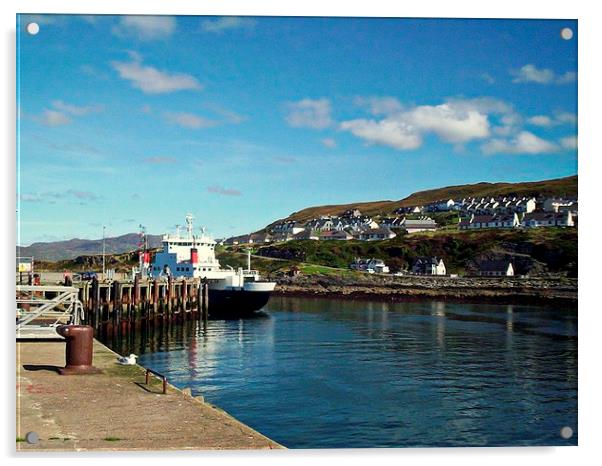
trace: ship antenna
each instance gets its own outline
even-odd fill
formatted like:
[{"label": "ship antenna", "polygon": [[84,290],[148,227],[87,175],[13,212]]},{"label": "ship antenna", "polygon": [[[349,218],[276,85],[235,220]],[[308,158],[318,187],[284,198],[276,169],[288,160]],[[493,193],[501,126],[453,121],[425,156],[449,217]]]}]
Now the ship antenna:
[{"label": "ship antenna", "polygon": [[194,217],[192,214],[188,213],[185,218],[187,229],[188,236],[190,239],[193,235],[193,223]]}]

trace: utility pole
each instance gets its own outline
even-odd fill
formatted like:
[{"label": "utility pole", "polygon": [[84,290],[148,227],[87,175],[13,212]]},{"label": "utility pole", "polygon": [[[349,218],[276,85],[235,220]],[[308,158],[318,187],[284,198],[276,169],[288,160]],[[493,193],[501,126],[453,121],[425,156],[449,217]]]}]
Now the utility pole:
[{"label": "utility pole", "polygon": [[106,253],[105,244],[105,231],[106,227],[107,226],[103,225],[102,246],[102,277],[104,281],[105,275],[105,251]]}]

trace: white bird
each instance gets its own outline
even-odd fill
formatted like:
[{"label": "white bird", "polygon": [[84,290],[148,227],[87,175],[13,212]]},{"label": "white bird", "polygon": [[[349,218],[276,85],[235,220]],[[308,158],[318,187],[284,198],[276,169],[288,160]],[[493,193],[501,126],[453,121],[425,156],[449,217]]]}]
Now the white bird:
[{"label": "white bird", "polygon": [[130,354],[128,357],[122,356],[118,357],[117,362],[118,364],[123,365],[135,365],[136,363],[136,359],[138,356],[134,354]]}]

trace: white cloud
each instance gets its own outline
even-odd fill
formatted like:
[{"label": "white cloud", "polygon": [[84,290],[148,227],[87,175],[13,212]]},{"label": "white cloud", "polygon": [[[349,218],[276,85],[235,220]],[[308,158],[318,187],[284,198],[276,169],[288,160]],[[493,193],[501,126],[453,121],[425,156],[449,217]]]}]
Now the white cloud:
[{"label": "white cloud", "polygon": [[143,66],[140,56],[133,52],[131,62],[126,62],[112,61],[111,64],[123,79],[130,81],[133,87],[138,89],[147,94],[154,94],[169,93],[184,90],[199,90],[203,87],[194,76],[182,73],[173,73],[159,70],[151,66]]},{"label": "white cloud", "polygon": [[215,126],[217,122],[195,114],[186,112],[165,112],[164,116],[168,122],[184,127],[194,129],[205,128]]},{"label": "white cloud", "polygon": [[543,115],[537,115],[532,117],[527,120],[530,124],[538,126],[548,127],[553,125],[553,121],[549,116]]},{"label": "white cloud", "polygon": [[545,115],[538,115],[531,117],[527,120],[528,123],[536,126],[547,127],[551,127],[566,124],[572,125],[577,123],[577,117],[574,113],[566,112],[556,112],[552,117]]},{"label": "white cloud", "polygon": [[321,140],[322,145],[323,145],[328,148],[333,148],[337,147],[337,143],[335,139],[331,138],[325,138]]},{"label": "white cloud", "polygon": [[323,129],[332,125],[333,121],[331,117],[331,105],[329,100],[325,98],[317,99],[309,99],[307,98],[297,102],[291,102],[287,104],[288,115],[285,117],[290,126],[297,127],[306,127],[316,129]]},{"label": "white cloud", "polygon": [[53,127],[60,126],[68,124],[72,121],[67,115],[61,112],[53,110],[45,109],[42,114],[39,120],[43,125]]},{"label": "white cloud", "polygon": [[565,149],[569,149],[574,150],[578,148],[578,141],[577,136],[569,136],[560,139],[560,145]]},{"label": "white cloud", "polygon": [[227,30],[238,29],[251,29],[256,26],[256,21],[254,19],[229,16],[230,17],[222,17],[211,20],[208,19],[201,22],[201,28],[204,32],[215,33],[221,33]]},{"label": "white cloud", "polygon": [[409,118],[410,124],[418,128],[424,132],[433,132],[446,142],[455,143],[463,143],[475,139],[483,138],[489,136],[489,127],[488,116],[477,109],[459,108],[450,103],[446,103],[438,106],[421,106],[417,107],[404,116]]},{"label": "white cloud", "polygon": [[515,77],[513,80],[514,83],[526,83],[531,82],[541,84],[564,84],[572,82],[576,80],[577,76],[575,72],[567,72],[561,75],[557,75],[552,69],[540,69],[532,64],[526,64],[518,70],[510,71]]},{"label": "white cloud", "polygon": [[557,112],[555,115],[555,119],[560,123],[572,124],[576,124],[577,122],[577,115],[573,113],[569,112]]},{"label": "white cloud", "polygon": [[177,24],[175,18],[171,16],[122,16],[118,24],[112,28],[112,32],[117,35],[123,37],[136,37],[143,41],[147,41],[167,38],[175,32]]},{"label": "white cloud", "polygon": [[422,144],[422,140],[416,129],[394,118],[386,118],[380,121],[360,119],[342,122],[340,125],[340,129],[347,131],[369,143],[389,146],[401,150],[409,150],[419,148]]},{"label": "white cloud", "polygon": [[535,154],[555,152],[559,149],[557,145],[540,138],[533,134],[527,131],[522,131],[512,139],[493,139],[489,141],[481,146],[483,153],[488,154],[502,153],[511,154]]},{"label": "white cloud", "polygon": [[[340,129],[348,131],[370,143],[386,145],[401,150],[409,150],[419,148],[422,144],[424,135],[431,133],[437,135],[441,140],[454,144],[462,144],[477,139],[487,138],[490,134],[490,124],[488,118],[488,114],[501,114],[505,112],[512,116],[512,108],[503,102],[493,99],[486,98],[472,99],[457,99],[449,99],[442,104],[434,106],[428,105],[417,106],[397,111],[380,120],[359,119],[341,122]],[[401,109],[401,103],[395,107]],[[380,106],[378,110],[384,109]]]}]

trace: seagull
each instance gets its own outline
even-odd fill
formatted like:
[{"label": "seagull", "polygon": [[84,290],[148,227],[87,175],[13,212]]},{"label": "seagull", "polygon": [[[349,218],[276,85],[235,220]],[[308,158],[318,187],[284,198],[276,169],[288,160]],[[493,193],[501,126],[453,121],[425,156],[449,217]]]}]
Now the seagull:
[{"label": "seagull", "polygon": [[135,365],[136,361],[137,355],[133,354],[131,354],[127,357],[123,356],[118,357],[117,362],[118,364],[123,365]]}]

